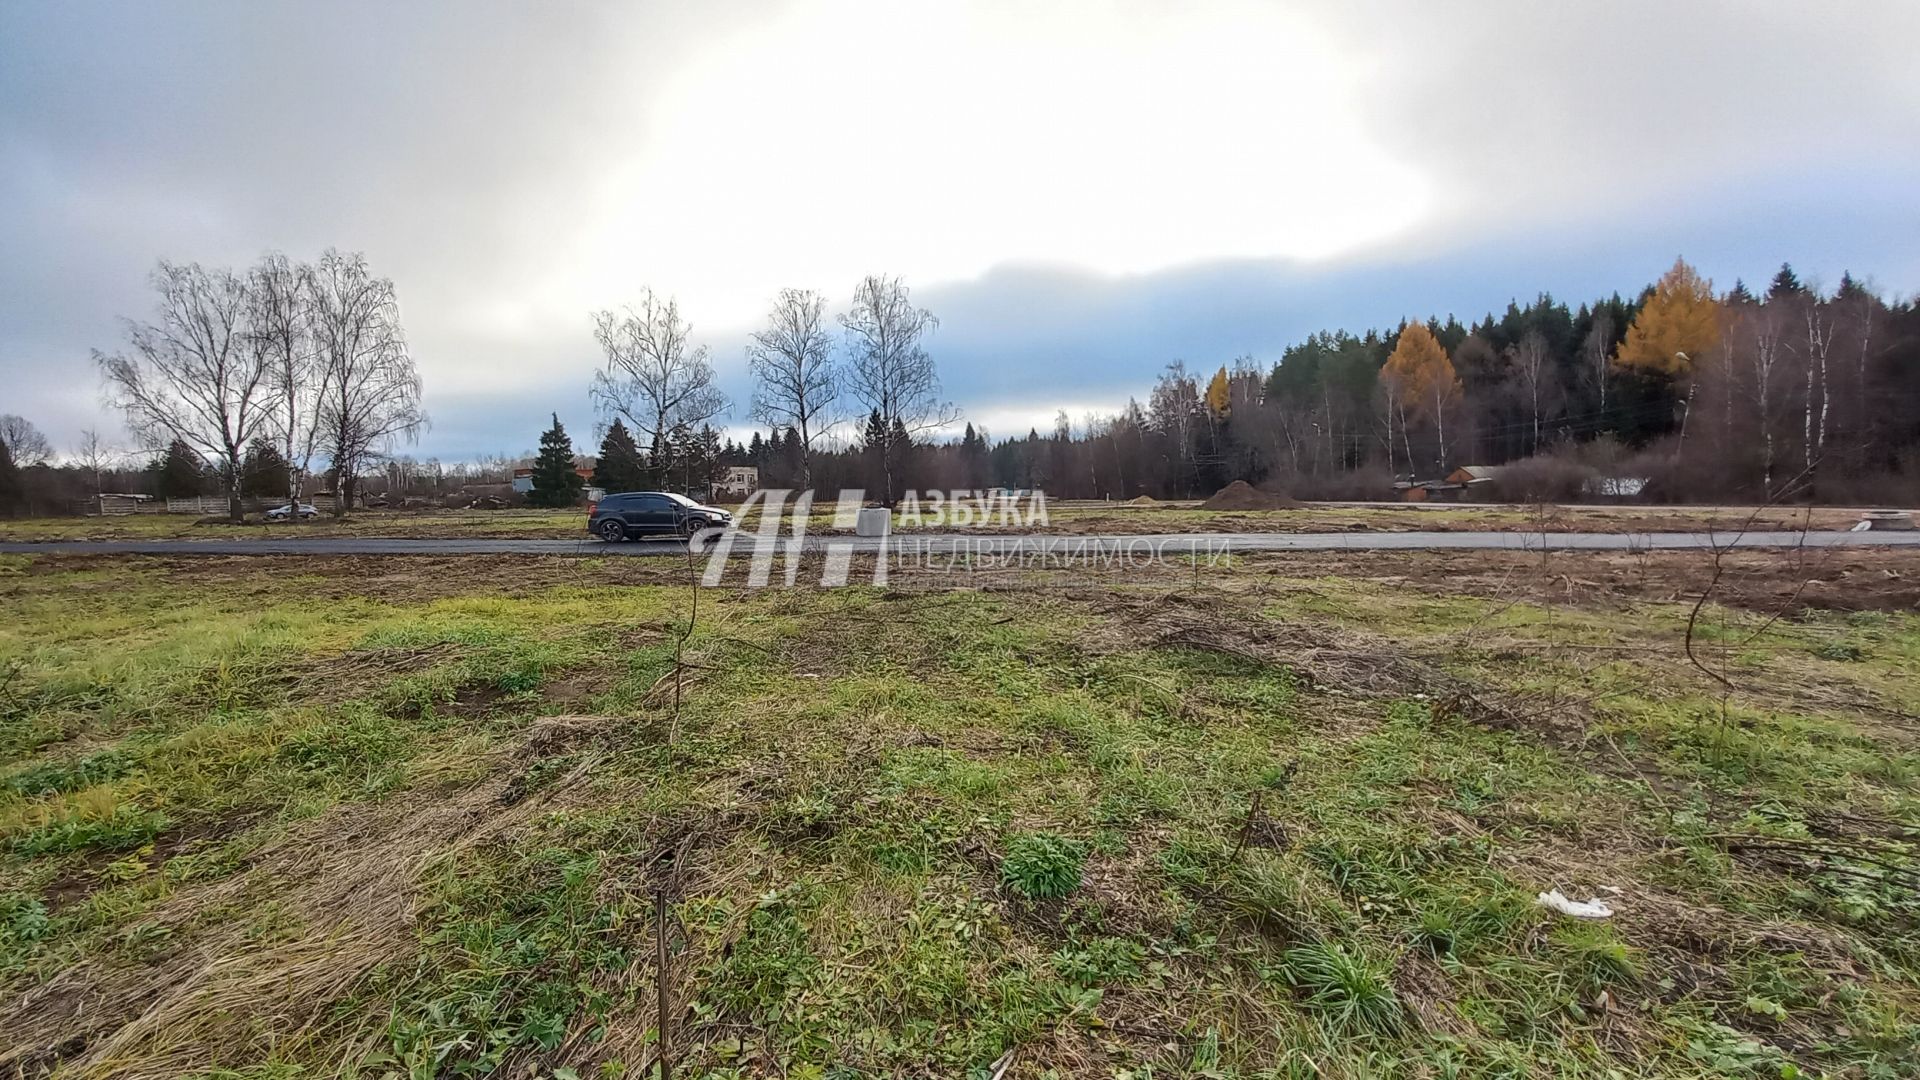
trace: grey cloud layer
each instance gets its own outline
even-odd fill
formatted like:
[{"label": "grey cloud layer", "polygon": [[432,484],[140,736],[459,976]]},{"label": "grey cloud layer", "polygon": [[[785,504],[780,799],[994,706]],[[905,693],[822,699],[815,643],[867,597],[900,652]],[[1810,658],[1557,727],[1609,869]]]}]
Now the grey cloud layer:
[{"label": "grey cloud layer", "polygon": [[[608,133],[644,138],[648,96],[680,63],[754,14],[736,6],[625,6],[8,4],[0,17],[0,410],[30,415],[62,446],[99,418],[87,350],[119,344],[118,316],[147,313],[146,273],[159,256],[243,265],[268,248],[309,256],[330,245],[362,250],[398,283],[436,424],[421,452],[456,456],[528,446],[549,409],[588,428],[584,386],[595,359],[584,310],[619,296],[584,299],[577,322],[501,327],[486,312],[535,287],[585,227],[574,215],[605,176]],[[1781,257],[1830,280],[1849,267],[1898,292],[1919,288],[1920,82],[1905,53],[1920,33],[1920,8],[1909,4],[1761,5],[1457,5],[1327,4],[1317,18],[1370,65],[1362,105],[1378,136],[1433,176],[1443,216],[1387,250],[1313,266],[1238,260],[1115,279],[1066,268],[1004,267],[976,281],[917,283],[944,322],[935,342],[951,397],[977,413],[1126,398],[1174,357],[1209,366],[1247,352],[1271,361],[1285,343],[1322,326],[1380,324],[1403,314],[1455,311],[1466,317],[1544,287],[1570,300],[1645,283],[1680,251],[1718,278],[1763,276]],[[712,326],[696,312],[736,397],[745,400],[739,326]],[[1300,169],[1341,169],[1299,146]],[[841,153],[826,125],[821,152]]]}]

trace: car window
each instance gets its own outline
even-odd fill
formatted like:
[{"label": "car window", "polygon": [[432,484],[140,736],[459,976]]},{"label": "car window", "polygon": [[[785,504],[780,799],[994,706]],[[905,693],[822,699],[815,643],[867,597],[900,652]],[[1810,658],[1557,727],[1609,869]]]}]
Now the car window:
[{"label": "car window", "polygon": [[648,495],[639,497],[642,510],[655,511],[670,509],[671,503],[668,498],[658,495]]},{"label": "car window", "polygon": [[694,500],[682,495],[672,493],[668,493],[666,497],[684,506],[695,506],[699,505]]}]

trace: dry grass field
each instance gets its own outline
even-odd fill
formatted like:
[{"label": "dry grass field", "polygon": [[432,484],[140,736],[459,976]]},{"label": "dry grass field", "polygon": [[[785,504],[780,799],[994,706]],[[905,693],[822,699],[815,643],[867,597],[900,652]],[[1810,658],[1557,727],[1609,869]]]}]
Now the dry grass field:
[{"label": "dry grass field", "polygon": [[[1701,555],[1344,554],[1241,557],[1198,568],[897,575],[888,588],[700,590],[697,609],[673,559],[0,558],[0,1073],[73,1077],[653,1076],[664,985],[679,1077],[1912,1076],[1920,1071],[1920,554],[1840,552]],[[1548,889],[1611,903],[1611,919],[1576,921],[1534,902]]]}]

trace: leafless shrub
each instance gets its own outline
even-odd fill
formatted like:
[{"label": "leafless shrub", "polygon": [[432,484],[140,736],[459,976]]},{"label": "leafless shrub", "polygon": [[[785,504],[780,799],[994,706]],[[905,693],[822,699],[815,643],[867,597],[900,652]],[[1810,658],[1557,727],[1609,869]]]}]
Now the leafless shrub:
[{"label": "leafless shrub", "polygon": [[1300,474],[1291,479],[1289,494],[1298,499],[1347,501],[1356,500],[1374,500],[1392,497],[1394,477],[1383,467],[1375,466],[1348,471],[1319,474]]},{"label": "leafless shrub", "polygon": [[1503,501],[1518,502],[1576,502],[1593,489],[1594,482],[1600,478],[1598,471],[1570,457],[1548,454],[1524,459],[1505,466],[1493,482],[1494,494]]}]

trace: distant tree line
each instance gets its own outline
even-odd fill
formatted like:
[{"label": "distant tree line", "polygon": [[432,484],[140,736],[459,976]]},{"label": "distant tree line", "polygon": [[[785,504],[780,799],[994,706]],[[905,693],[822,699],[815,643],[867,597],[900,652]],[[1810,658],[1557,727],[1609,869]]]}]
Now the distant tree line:
[{"label": "distant tree line", "polygon": [[[637,305],[593,319],[607,361],[590,390],[608,423],[590,483],[609,490],[661,487],[704,496],[727,465],[758,466],[763,487],[859,489],[889,503],[909,489],[1040,488],[1062,498],[1201,497],[1239,478],[1304,497],[1384,497],[1395,478],[1436,479],[1460,464],[1520,464],[1521,497],[1577,498],[1584,482],[1602,476],[1647,478],[1666,500],[1920,503],[1920,311],[1911,300],[1887,299],[1846,274],[1830,292],[1804,283],[1786,264],[1759,293],[1738,281],[1723,293],[1680,260],[1631,299],[1616,294],[1571,308],[1547,294],[1465,325],[1452,315],[1362,331],[1323,331],[1287,348],[1270,368],[1244,356],[1207,374],[1176,360],[1147,393],[1114,415],[1057,416],[1048,431],[998,439],[968,423],[957,440],[926,340],[938,323],[895,277],[863,278],[831,332],[822,295],[785,289],[746,350],[755,385],[750,414],[769,428],[738,444],[711,425],[729,405],[676,302],[645,293]],[[473,470],[387,457],[388,448],[426,424],[390,281],[371,276],[363,258],[330,251],[311,267],[272,254],[246,274],[162,263],[153,280],[161,297],[157,321],[129,324],[130,355],[96,356],[114,400],[152,459],[130,473],[92,432],[56,471],[47,441],[21,417],[0,417],[0,512],[18,512],[40,492],[115,485],[164,495],[226,491],[236,515],[241,495],[297,495],[315,459],[326,461],[344,495],[384,459],[390,486],[445,492],[453,480],[506,477],[505,459]]]},{"label": "distant tree line", "polygon": [[[1115,416],[1057,417],[1050,430],[996,441],[968,424],[959,440],[931,445],[869,413],[849,446],[810,454],[795,424],[724,452],[760,467],[767,486],[861,487],[898,494],[901,489],[1035,487],[1066,498],[1204,497],[1238,478],[1308,497],[1386,497],[1394,478],[1437,479],[1460,465],[1525,463],[1516,496],[1577,498],[1584,478],[1631,475],[1656,481],[1652,491],[1669,500],[1920,502],[1920,313],[1911,301],[1889,301],[1846,274],[1830,293],[1812,288],[1785,265],[1760,294],[1737,282],[1723,294],[1680,260],[1657,282],[1629,299],[1616,294],[1571,308],[1547,294],[1468,325],[1451,316],[1361,332],[1324,331],[1288,348],[1270,368],[1243,356],[1205,376],[1176,361],[1162,373],[1142,404],[1135,399]],[[882,452],[893,457],[891,478],[879,466]]]}]

